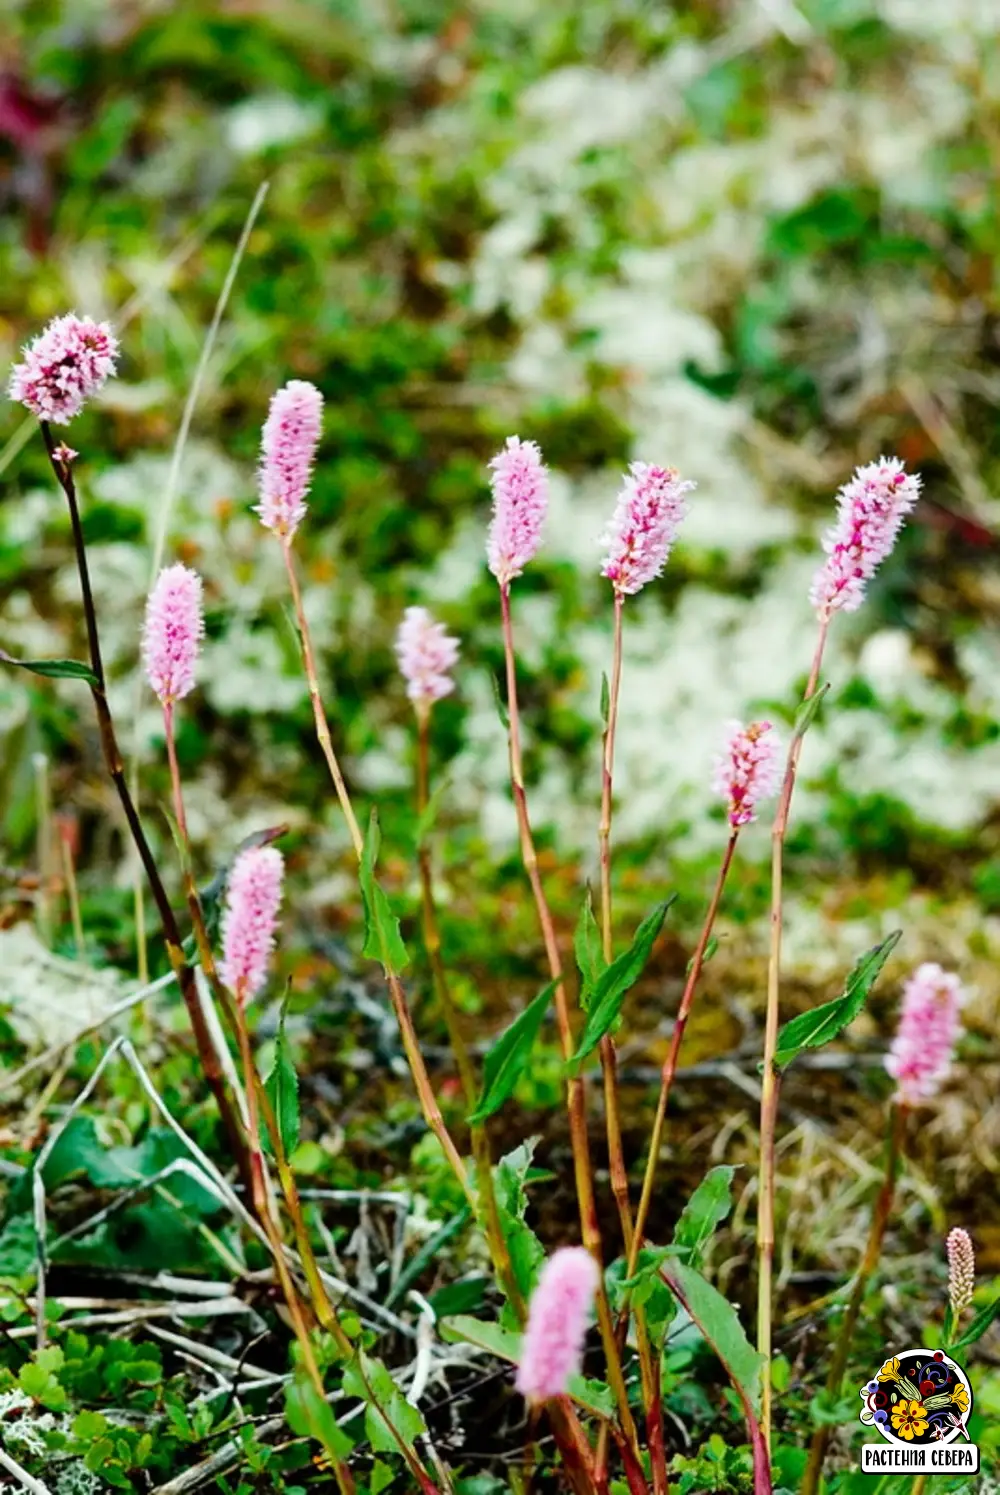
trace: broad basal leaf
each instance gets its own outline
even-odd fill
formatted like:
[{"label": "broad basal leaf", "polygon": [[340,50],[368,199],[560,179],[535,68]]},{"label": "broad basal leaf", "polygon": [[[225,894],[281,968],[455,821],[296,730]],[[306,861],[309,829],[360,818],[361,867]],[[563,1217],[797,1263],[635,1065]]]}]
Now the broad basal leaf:
[{"label": "broad basal leaf", "polygon": [[643,971],[662,927],[673,896],[659,906],[642,922],[629,948],[608,965],[595,984],[580,1045],[570,1064],[577,1069],[611,1029],[619,1016],[626,995]]},{"label": "broad basal leaf", "polygon": [[869,993],[901,936],[901,931],[894,931],[881,943],[861,957],[850,974],[841,996],[792,1019],[779,1032],[775,1061],[779,1069],[787,1066],[805,1049],[818,1048],[834,1039],[861,1011]]},{"label": "broad basal leaf", "polygon": [[760,1406],[762,1357],[750,1345],[735,1309],[698,1271],[675,1258],[666,1258],[661,1268],[664,1278],[719,1358],[742,1401],[755,1418],[759,1417]]}]

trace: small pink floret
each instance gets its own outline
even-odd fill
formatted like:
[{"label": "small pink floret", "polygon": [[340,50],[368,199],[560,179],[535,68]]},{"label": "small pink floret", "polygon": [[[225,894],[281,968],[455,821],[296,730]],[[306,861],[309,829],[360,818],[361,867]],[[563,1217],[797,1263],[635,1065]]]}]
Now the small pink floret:
[{"label": "small pink floret", "polygon": [[309,382],[293,380],[278,390],[272,398],[267,419],[263,428],[259,474],[260,504],[255,508],[265,527],[284,537],[292,537],[306,512],[306,501],[322,425],[323,400],[319,390]]},{"label": "small pink floret", "polygon": [[281,853],[275,847],[255,847],[242,852],[236,860],[229,877],[222,927],[223,954],[219,969],[222,979],[241,1003],[251,1000],[258,995],[266,980],[269,960],[274,948],[276,921],[281,900],[284,864]]},{"label": "small pink floret", "polygon": [[934,963],[925,963],[916,970],[904,986],[900,1022],[885,1062],[888,1073],[896,1079],[898,1087],[897,1098],[903,1105],[915,1105],[934,1096],[949,1073],[960,1028],[960,1010],[964,1000],[964,993],[958,977]]},{"label": "small pink floret", "polygon": [[503,587],[520,574],[538,550],[548,502],[548,476],[538,444],[511,436],[503,449],[490,463],[493,513],[487,541],[488,567]]},{"label": "small pink floret", "polygon": [[823,546],[828,558],[817,572],[811,588],[810,599],[821,619],[828,619],[836,610],[853,611],[861,606],[867,583],[893,548],[906,516],[913,510],[919,496],[921,481],[918,475],[907,474],[900,459],[882,457],[877,462],[858,468],[850,481],[839,490],[837,523],[824,535]]},{"label": "small pink floret", "polygon": [[730,826],[735,830],[755,820],[758,805],[775,794],[781,779],[780,751],[781,745],[777,731],[767,722],[753,723],[745,727],[735,720],[729,725],[725,748],[715,759],[713,788],[726,802]]},{"label": "small pink floret", "polygon": [[637,593],[648,582],[661,574],[687,511],[686,495],[697,486],[692,482],[680,480],[677,470],[636,462],[631,464],[618,498],[615,512],[604,538],[604,544],[608,547],[601,574],[612,582],[617,592],[626,595]]},{"label": "small pink floret", "polygon": [[202,580],[196,572],[179,563],[162,570],[148,597],[143,635],[143,656],[147,677],[152,688],[165,707],[182,698],[193,689],[199,645],[204,633],[202,606]]},{"label": "small pink floret", "polygon": [[594,1258],[582,1246],[558,1249],[544,1266],[531,1299],[516,1381],[518,1391],[530,1401],[542,1401],[565,1394],[569,1379],[580,1371],[585,1338],[592,1307],[599,1283],[599,1271]]},{"label": "small pink floret", "polygon": [[88,398],[95,394],[115,371],[119,346],[109,324],[71,313],[52,320],[38,337],[25,347],[23,360],[12,369],[8,387],[9,398],[22,404],[40,420],[65,425],[79,414]]},{"label": "small pink floret", "polygon": [[446,632],[444,625],[434,619],[427,609],[417,606],[407,608],[397,632],[395,647],[400,670],[407,683],[407,695],[417,705],[425,708],[453,691],[455,685],[449,673],[458,661],[458,641]]}]

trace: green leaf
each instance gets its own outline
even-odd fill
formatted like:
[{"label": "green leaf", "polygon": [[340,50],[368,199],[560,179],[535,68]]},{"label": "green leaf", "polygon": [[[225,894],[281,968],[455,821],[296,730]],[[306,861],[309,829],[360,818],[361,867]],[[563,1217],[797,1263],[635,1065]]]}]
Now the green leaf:
[{"label": "green leaf", "polygon": [[686,1205],[676,1226],[673,1237],[674,1246],[686,1249],[689,1265],[698,1266],[701,1259],[702,1249],[717,1227],[728,1216],[732,1203],[730,1190],[735,1169],[727,1164],[711,1168],[698,1186]]},{"label": "green leaf", "polygon": [[608,675],[602,671],[601,682],[600,707],[600,713],[603,726],[607,729],[610,713],[610,697]]},{"label": "green leaf", "polygon": [[29,671],[37,675],[48,678],[82,680],[94,687],[99,685],[98,679],[89,666],[81,662],[67,659],[35,660],[23,660],[14,658],[0,648],[0,662]]},{"label": "green leaf", "polygon": [[720,1360],[745,1405],[755,1418],[759,1417],[761,1392],[762,1357],[751,1347],[734,1307],[695,1269],[676,1259],[667,1258],[663,1263],[662,1272],[667,1282]]},{"label": "green leaf", "polygon": [[494,1170],[495,1188],[502,1230],[506,1241],[517,1286],[524,1298],[529,1298],[545,1259],[545,1249],[525,1219],[528,1203],[526,1185],[537,1139],[529,1139],[499,1160]]},{"label": "green leaf", "polygon": [[822,1004],[794,1018],[783,1027],[778,1036],[775,1064],[780,1068],[787,1066],[805,1049],[817,1048],[831,1041],[860,1013],[870,991],[901,936],[901,931],[894,931],[882,942],[859,959],[847,980],[842,995],[830,1002]]},{"label": "green leaf", "polygon": [[[287,992],[281,1008],[273,1066],[263,1084],[273,1109],[284,1154],[287,1158],[298,1145],[300,1130],[300,1114],[298,1080],[286,1032],[286,1020],[289,995]],[[270,1148],[269,1138],[264,1137]]]},{"label": "green leaf", "polygon": [[509,711],[501,693],[500,683],[498,678],[491,670],[490,677],[494,700],[500,722],[505,731],[509,731],[510,725]]},{"label": "green leaf", "polygon": [[799,705],[794,721],[794,739],[802,739],[815,720],[824,699],[829,689],[828,682],[813,693],[813,695]]},{"label": "green leaf", "polygon": [[595,985],[580,1045],[570,1064],[575,1072],[610,1030],[619,1016],[626,994],[640,976],[647,962],[673,900],[672,896],[654,910],[641,924],[629,948],[615,959],[602,973]]},{"label": "green leaf", "polygon": [[412,1452],[415,1439],[426,1432],[426,1426],[418,1409],[409,1402],[397,1386],[383,1363],[362,1353],[345,1368],[343,1386],[346,1393],[363,1399],[366,1403],[365,1428],[374,1453],[398,1453],[400,1449],[396,1433]]},{"label": "green leaf", "polygon": [[286,1388],[285,1409],[287,1421],[292,1432],[301,1437],[309,1437],[320,1443],[327,1452],[339,1458],[345,1458],[353,1446],[350,1439],[338,1425],[331,1407],[319,1394],[308,1375],[300,1366]]},{"label": "green leaf", "polygon": [[[508,1330],[494,1322],[476,1319],[465,1315],[455,1315],[440,1324],[440,1338],[450,1342],[465,1342],[478,1347],[511,1364],[517,1364],[520,1357],[522,1337],[519,1332]],[[608,1387],[599,1381],[590,1380],[578,1375],[570,1378],[568,1386],[569,1395],[581,1406],[602,1416],[608,1417],[613,1414],[613,1402]]]},{"label": "green leaf", "polygon": [[976,1315],[972,1320],[968,1328],[953,1344],[950,1348],[957,1349],[962,1348],[978,1341],[990,1326],[1000,1315],[1000,1295],[994,1301]]},{"label": "green leaf", "polygon": [[471,1124],[482,1122],[495,1113],[510,1096],[526,1067],[557,983],[550,981],[504,1031],[485,1056],[483,1090],[477,1107],[468,1119]]},{"label": "green leaf", "polygon": [[377,812],[373,807],[361,859],[359,874],[365,913],[365,939],[363,949],[365,957],[379,961],[387,971],[397,974],[407,966],[409,957],[400,933],[399,921],[392,912],[388,899],[375,878],[375,868],[380,842]]},{"label": "green leaf", "polygon": [[606,967],[603,953],[601,933],[594,916],[591,889],[588,887],[575,932],[574,947],[577,965],[581,975],[580,1002],[582,1010],[587,1011],[590,1005],[593,992]]}]

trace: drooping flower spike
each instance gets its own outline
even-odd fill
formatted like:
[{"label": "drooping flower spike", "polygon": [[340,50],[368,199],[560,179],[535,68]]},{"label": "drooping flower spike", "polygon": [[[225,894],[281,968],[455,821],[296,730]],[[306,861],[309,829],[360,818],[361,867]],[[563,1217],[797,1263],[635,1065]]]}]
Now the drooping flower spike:
[{"label": "drooping flower spike", "polygon": [[511,436],[499,454],[490,461],[493,514],[487,541],[487,555],[489,568],[503,588],[519,575],[538,550],[548,503],[548,476],[538,444]]},{"label": "drooping flower spike", "polygon": [[269,960],[274,948],[277,916],[281,900],[284,865],[281,853],[275,847],[253,847],[242,852],[233,865],[228,882],[222,929],[223,952],[220,967],[221,978],[242,1005],[258,995],[266,980]]},{"label": "drooping flower spike", "polygon": [[263,428],[259,474],[260,504],[255,508],[264,526],[283,537],[291,538],[307,511],[306,500],[322,426],[323,400],[319,390],[309,382],[293,380],[278,390],[271,400],[268,417]]},{"label": "drooping flower spike", "polygon": [[965,1308],[972,1302],[975,1284],[975,1255],[972,1241],[967,1231],[960,1227],[955,1227],[949,1233],[945,1242],[949,1267],[949,1297],[951,1309],[956,1321]]},{"label": "drooping flower spike", "polygon": [[925,963],[916,970],[904,986],[900,1023],[885,1061],[887,1072],[897,1080],[897,1098],[900,1104],[913,1106],[934,1096],[949,1073],[960,1028],[959,1013],[964,1000],[964,993],[958,977],[934,963]]},{"label": "drooping flower spike", "polygon": [[906,516],[913,510],[919,496],[920,480],[919,475],[907,474],[900,459],[883,457],[877,462],[858,468],[852,478],[838,493],[838,522],[824,535],[823,546],[828,558],[816,573],[809,598],[822,621],[838,610],[854,611],[862,604],[867,583],[893,548]]},{"label": "drooping flower spike", "polygon": [[594,1258],[583,1247],[568,1247],[557,1250],[543,1268],[532,1296],[516,1379],[517,1390],[528,1400],[539,1402],[565,1394],[570,1377],[579,1372],[588,1322],[599,1283],[599,1271]]},{"label": "drooping flower spike", "polygon": [[434,619],[427,609],[417,606],[408,607],[397,631],[395,647],[400,671],[407,683],[407,694],[417,707],[424,710],[454,690],[454,682],[450,674],[458,659],[458,642],[446,632],[444,625]]},{"label": "drooping flower spike", "polygon": [[142,643],[145,670],[152,689],[165,707],[184,697],[193,689],[199,645],[204,633],[202,606],[202,580],[196,572],[181,563],[162,569],[148,597]]},{"label": "drooping flower spike", "polygon": [[600,573],[611,581],[616,591],[623,595],[635,594],[650,581],[661,574],[687,511],[686,495],[697,487],[693,482],[680,480],[677,470],[636,462],[631,464],[617,501],[615,512],[604,537],[607,552]]},{"label": "drooping flower spike", "polygon": [[729,724],[724,751],[717,756],[714,767],[713,788],[726,801],[729,824],[734,831],[754,821],[759,804],[776,793],[781,777],[780,757],[781,743],[777,733],[769,722],[752,723],[745,727],[736,720]]},{"label": "drooping flower spike", "polygon": [[53,319],[24,351],[23,360],[12,369],[8,387],[9,398],[22,404],[41,421],[66,424],[79,414],[87,400],[97,392],[115,371],[119,346],[109,324],[70,313]]}]

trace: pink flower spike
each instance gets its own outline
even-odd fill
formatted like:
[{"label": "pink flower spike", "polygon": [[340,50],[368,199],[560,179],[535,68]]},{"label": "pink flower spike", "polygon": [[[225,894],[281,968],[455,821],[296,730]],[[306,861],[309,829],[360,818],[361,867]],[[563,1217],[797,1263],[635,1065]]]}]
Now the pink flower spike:
[{"label": "pink flower spike", "polygon": [[752,723],[746,727],[734,720],[729,726],[725,750],[715,759],[713,788],[726,802],[730,827],[735,830],[755,821],[758,803],[775,795],[781,779],[780,754],[781,744],[777,733],[769,722]]},{"label": "pink flower spike", "polygon": [[946,1248],[949,1267],[949,1300],[955,1320],[972,1301],[975,1287],[975,1255],[972,1241],[967,1231],[957,1226],[949,1232],[946,1241]]},{"label": "pink flower spike", "polygon": [[907,514],[913,510],[919,496],[921,481],[919,476],[907,474],[900,459],[881,457],[879,461],[857,469],[851,480],[838,491],[838,522],[824,535],[823,546],[828,558],[816,573],[809,597],[821,620],[826,621],[836,610],[855,611],[863,601],[866,584],[892,550]]},{"label": "pink flower spike", "polygon": [[88,398],[95,394],[115,371],[119,346],[109,324],[71,313],[53,319],[24,351],[24,359],[12,369],[8,387],[9,398],[22,404],[41,421],[66,424],[79,414]]},{"label": "pink flower spike", "polygon": [[912,1106],[934,1097],[949,1072],[960,1028],[959,1013],[964,1000],[964,993],[958,977],[934,963],[925,963],[916,970],[904,986],[900,1023],[885,1061],[886,1071],[898,1081],[897,1100],[902,1105]]},{"label": "pink flower spike", "polygon": [[570,1377],[579,1372],[590,1311],[599,1285],[599,1271],[593,1256],[583,1247],[568,1247],[557,1250],[543,1268],[531,1299],[516,1381],[517,1390],[530,1401],[542,1401],[565,1394]]},{"label": "pink flower spike", "polygon": [[236,860],[229,877],[222,927],[223,952],[220,968],[222,979],[242,1005],[257,996],[265,983],[269,959],[274,948],[276,919],[281,900],[284,865],[281,853],[275,847],[255,847],[242,852]]},{"label": "pink flower spike", "polygon": [[284,537],[292,537],[307,511],[306,496],[308,492],[322,425],[323,400],[319,390],[310,383],[293,379],[279,390],[272,398],[267,419],[263,428],[259,472],[260,503],[255,509],[265,527]]},{"label": "pink flower spike", "polygon": [[487,541],[487,555],[489,568],[503,588],[519,575],[538,550],[548,502],[548,476],[538,444],[513,436],[508,438],[504,449],[490,461],[493,514]]},{"label": "pink flower spike", "polygon": [[425,709],[454,690],[454,683],[449,674],[457,662],[459,650],[457,641],[445,631],[444,625],[436,621],[424,607],[413,606],[407,609],[397,631],[395,647],[401,673],[407,683],[407,696],[420,708]]},{"label": "pink flower spike", "polygon": [[142,646],[146,673],[151,687],[165,707],[184,697],[193,689],[199,645],[204,633],[202,606],[202,580],[196,572],[179,563],[162,570],[147,600]]},{"label": "pink flower spike", "polygon": [[618,498],[614,515],[604,537],[608,550],[602,566],[602,575],[612,581],[616,591],[624,595],[633,595],[662,572],[687,510],[685,495],[697,486],[692,482],[680,480],[677,470],[636,462],[631,464]]}]

